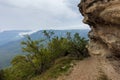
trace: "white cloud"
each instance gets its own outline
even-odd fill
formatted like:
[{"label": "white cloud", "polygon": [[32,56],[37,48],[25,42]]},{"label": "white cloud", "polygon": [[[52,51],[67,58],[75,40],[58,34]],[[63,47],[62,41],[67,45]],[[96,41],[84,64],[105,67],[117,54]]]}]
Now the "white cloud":
[{"label": "white cloud", "polygon": [[40,30],[35,30],[33,31],[25,32],[21,32],[18,34],[20,37],[24,37],[26,35],[30,35]]},{"label": "white cloud", "polygon": [[5,30],[10,29],[8,30],[17,29],[26,29],[30,30],[43,29],[74,29],[87,28],[82,26],[84,26],[82,22],[83,17],[81,16],[80,15],[77,5],[78,4],[80,0],[0,0],[0,29],[4,29]]},{"label": "white cloud", "polygon": [[78,15],[76,12],[72,11],[73,10],[69,8],[67,4],[66,0],[4,0],[4,3],[6,3],[13,6],[20,8],[31,9],[37,9],[41,11],[43,12],[41,13],[46,12],[48,14],[50,14],[54,16],[58,16],[71,17],[77,17]]}]

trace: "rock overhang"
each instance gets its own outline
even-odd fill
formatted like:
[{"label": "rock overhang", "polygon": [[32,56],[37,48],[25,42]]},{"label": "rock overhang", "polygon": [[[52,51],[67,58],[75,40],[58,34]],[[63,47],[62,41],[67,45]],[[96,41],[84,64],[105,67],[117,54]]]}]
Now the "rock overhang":
[{"label": "rock overhang", "polygon": [[95,55],[108,56],[112,54],[117,55],[115,54],[119,55],[118,54],[120,55],[120,0],[81,0],[81,2],[78,6],[80,11],[84,17],[84,18],[83,22],[89,25],[90,25],[91,29],[90,33],[89,31],[89,35],[90,41],[88,47],[89,52],[91,55]]}]

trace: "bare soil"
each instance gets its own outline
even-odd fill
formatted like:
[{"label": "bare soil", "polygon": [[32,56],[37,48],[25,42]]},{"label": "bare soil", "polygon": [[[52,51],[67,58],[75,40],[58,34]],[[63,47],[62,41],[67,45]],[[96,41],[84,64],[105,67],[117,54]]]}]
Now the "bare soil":
[{"label": "bare soil", "polygon": [[[101,71],[102,73],[102,74],[108,77],[108,80],[120,80],[120,74],[116,71],[114,67],[111,63],[111,62],[106,59],[98,58],[94,57],[90,57],[90,58],[85,59],[76,63],[76,64],[73,68],[71,73],[68,75],[61,76],[56,80],[103,80],[98,78],[101,76]],[[118,64],[117,62],[116,64]]]}]

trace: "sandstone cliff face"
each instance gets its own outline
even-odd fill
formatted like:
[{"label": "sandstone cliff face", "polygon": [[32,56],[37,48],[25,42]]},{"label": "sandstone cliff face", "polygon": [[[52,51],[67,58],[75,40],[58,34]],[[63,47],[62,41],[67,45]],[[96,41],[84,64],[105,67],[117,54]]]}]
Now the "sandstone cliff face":
[{"label": "sandstone cliff face", "polygon": [[81,2],[78,6],[80,11],[84,17],[84,18],[83,22],[89,25],[90,25],[91,29],[90,33],[89,31],[89,35],[90,41],[88,46],[88,50],[92,57],[93,56],[98,56],[109,57],[114,55],[115,56],[120,57],[120,0],[81,0]]},{"label": "sandstone cliff face", "polygon": [[78,6],[80,11],[84,17],[84,18],[83,22],[89,25],[91,29],[91,30],[88,35],[89,35],[90,41],[88,46],[88,50],[90,54],[93,57],[90,57],[82,61],[78,62],[76,66],[73,69],[69,76],[65,76],[61,79],[61,78],[57,80],[119,80],[120,80],[120,0],[81,0],[81,2]]}]

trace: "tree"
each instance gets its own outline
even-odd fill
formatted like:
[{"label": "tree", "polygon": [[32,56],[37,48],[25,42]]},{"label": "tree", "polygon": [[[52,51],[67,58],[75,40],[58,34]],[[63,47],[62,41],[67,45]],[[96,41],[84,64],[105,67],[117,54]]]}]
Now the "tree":
[{"label": "tree", "polygon": [[71,41],[72,39],[71,34],[72,33],[68,32],[65,34],[67,35],[67,39]]},{"label": "tree", "polygon": [[77,59],[80,59],[86,56],[88,56],[88,54],[86,50],[87,50],[86,47],[88,40],[86,40],[86,39],[79,36],[79,33],[75,33],[74,36],[70,42],[71,48],[70,47],[70,51],[73,55],[77,56]]},{"label": "tree", "polygon": [[[46,50],[44,47],[43,42],[44,40],[43,39],[39,40],[32,40],[28,35],[27,37],[27,41],[24,41],[20,43],[23,45],[22,51],[23,49],[23,51],[28,53],[28,55],[26,56],[28,60],[31,64],[36,70],[36,74],[41,74],[45,69],[44,70],[45,66],[45,63],[46,65],[45,60],[45,59],[47,55],[44,51]],[[47,35],[49,35],[48,33]]]},{"label": "tree", "polygon": [[49,41],[51,41],[51,37],[55,34],[54,33],[53,31],[48,31],[44,30],[43,33]]},{"label": "tree", "polygon": [[69,43],[68,39],[61,37],[62,38],[54,37],[51,42],[48,43],[48,49],[51,51],[53,58],[54,61],[57,57],[58,58],[65,56],[68,51],[69,47],[68,43],[69,45]]}]

